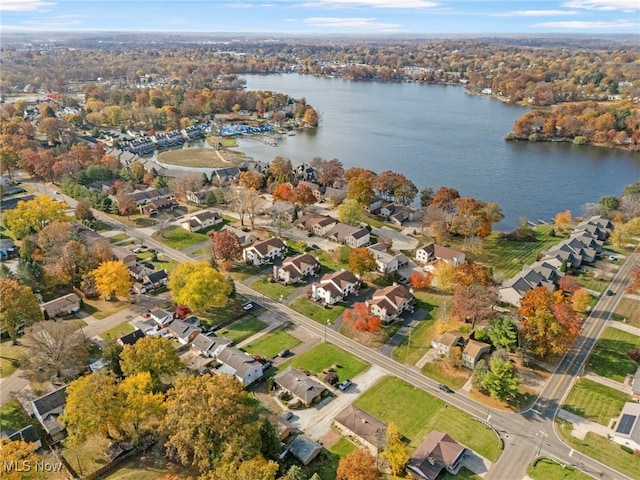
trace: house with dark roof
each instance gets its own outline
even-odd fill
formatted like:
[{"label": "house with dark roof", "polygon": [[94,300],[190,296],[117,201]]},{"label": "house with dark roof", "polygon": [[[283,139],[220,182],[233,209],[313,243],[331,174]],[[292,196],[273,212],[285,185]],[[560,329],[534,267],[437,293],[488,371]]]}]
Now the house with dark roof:
[{"label": "house with dark roof", "polygon": [[65,438],[66,434],[66,427],[58,421],[59,416],[63,413],[66,403],[67,395],[66,390],[67,386],[65,386],[39,397],[32,401],[32,410],[35,417],[39,422],[55,444]]},{"label": "house with dark roof", "polygon": [[626,402],[623,408],[617,423],[613,437],[613,441],[621,445],[624,445],[634,450],[640,450],[640,404],[635,402]]},{"label": "house with dark roof", "polygon": [[[149,189],[141,191],[134,192],[130,194],[130,195],[136,203],[136,206],[140,207],[154,201],[163,200],[169,199],[173,197],[171,190],[167,187],[156,189]],[[115,197],[111,199],[116,201]]]},{"label": "house with dark roof", "polygon": [[144,282],[150,284],[152,289],[160,288],[168,285],[168,275],[167,271],[163,269],[164,270],[158,270],[148,274],[143,278]]},{"label": "house with dark roof", "polygon": [[468,368],[473,369],[478,361],[484,356],[488,354],[491,350],[491,345],[483,342],[478,341],[473,339],[469,339],[464,346],[461,359],[462,365]]},{"label": "house with dark roof", "polygon": [[526,293],[530,290],[542,286],[553,292],[556,288],[554,283],[546,278],[539,270],[534,270],[527,267],[521,272],[510,279],[506,280],[498,290],[498,294],[500,301],[516,306],[520,307],[520,302]]},{"label": "house with dark roof", "polygon": [[376,290],[370,300],[365,302],[370,308],[371,314],[379,318],[382,323],[388,324],[395,320],[397,320],[404,311],[414,311],[415,300],[413,295],[405,286],[395,284]]},{"label": "house with dark roof", "polygon": [[232,341],[223,337],[219,337],[212,333],[206,334],[200,333],[191,341],[192,349],[196,350],[201,355],[205,357],[217,357],[222,350],[228,346],[232,345]]},{"label": "house with dark roof", "polygon": [[219,183],[223,184],[228,182],[234,179],[238,176],[240,172],[240,168],[233,166],[235,167],[227,167],[214,169],[212,172],[211,177],[217,179]]},{"label": "house with dark roof", "polygon": [[122,336],[116,342],[122,346],[129,345],[133,345],[139,340],[145,336],[144,332],[139,329],[135,329],[134,331]]},{"label": "house with dark roof", "polygon": [[455,475],[461,467],[466,448],[455,441],[455,440],[445,433],[434,430],[426,437],[407,462],[406,469],[416,478],[422,480],[435,480],[442,470],[445,469],[450,473]]},{"label": "house with dark roof", "polygon": [[30,444],[30,448],[34,451],[42,447],[42,442],[33,424],[31,424],[19,430],[14,432],[8,431],[3,431],[0,436],[0,440],[7,439],[11,441],[15,441],[22,440],[29,444]]},{"label": "house with dark roof", "polygon": [[71,293],[57,298],[48,302],[43,303],[39,306],[47,316],[49,318],[53,318],[59,316],[65,316],[70,315],[79,311],[81,307],[80,305],[81,299],[74,293]]},{"label": "house with dark roof", "polygon": [[439,355],[444,356],[448,355],[451,348],[456,347],[461,347],[464,345],[462,333],[458,332],[448,331],[443,333],[435,335],[432,340],[431,346],[436,349]]},{"label": "house with dark roof", "polygon": [[131,275],[134,279],[139,281],[143,281],[146,276],[153,273],[154,269],[140,262],[136,262],[135,264],[128,266]]},{"label": "house with dark roof", "polygon": [[284,258],[287,252],[287,247],[281,239],[274,237],[263,241],[257,242],[243,250],[243,258],[247,264],[262,265],[272,263],[277,258]]},{"label": "house with dark roof", "polygon": [[296,283],[304,279],[305,277],[315,275],[321,268],[320,262],[314,257],[306,252],[293,257],[287,258],[283,261],[281,266],[274,265],[273,270],[273,277],[278,280],[286,284]]},{"label": "house with dark roof", "polygon": [[380,215],[385,217],[392,223],[400,227],[403,223],[413,221],[416,211],[414,208],[404,205],[396,203],[391,203],[381,207],[379,213]]},{"label": "house with dark roof", "polygon": [[140,213],[149,217],[156,217],[160,214],[165,212],[174,210],[176,208],[180,206],[175,200],[171,199],[161,198],[162,199],[157,199],[140,206]]},{"label": "house with dark roof", "polygon": [[294,457],[299,460],[302,464],[306,466],[322,452],[322,446],[311,438],[303,434],[296,437],[289,446],[289,449]]},{"label": "house with dark roof", "polygon": [[216,357],[217,361],[221,364],[218,368],[218,373],[225,373],[234,376],[245,387],[255,382],[263,376],[262,364],[241,350],[235,347],[225,347]]},{"label": "house with dark roof", "polygon": [[377,455],[379,450],[384,444],[387,429],[387,425],[368,413],[352,404],[350,404],[334,418],[333,425],[340,431],[342,435],[361,447],[367,448],[373,456]]},{"label": "house with dark roof", "polygon": [[188,219],[180,224],[182,227],[191,232],[195,232],[209,228],[221,223],[225,220],[216,212],[207,210],[193,215]]},{"label": "house with dark roof", "polygon": [[323,276],[320,281],[311,285],[311,298],[316,301],[321,301],[326,304],[332,305],[342,300],[349,295],[356,293],[359,290],[361,282],[359,277],[350,272],[345,270],[329,273]]},{"label": "house with dark roof", "polygon": [[409,263],[409,259],[402,253],[393,254],[388,252],[386,246],[380,242],[367,247],[374,257],[376,264],[376,270],[380,273],[390,273],[396,271],[401,268],[406,267]]},{"label": "house with dark roof", "polygon": [[309,406],[320,401],[322,393],[326,388],[319,382],[312,377],[307,375],[293,367],[289,366],[284,370],[273,377],[275,383],[283,390],[290,394],[304,405]]},{"label": "house with dark roof", "polygon": [[314,234],[317,236],[322,237],[338,223],[336,219],[329,216],[310,214],[305,214],[293,223],[298,228]]}]

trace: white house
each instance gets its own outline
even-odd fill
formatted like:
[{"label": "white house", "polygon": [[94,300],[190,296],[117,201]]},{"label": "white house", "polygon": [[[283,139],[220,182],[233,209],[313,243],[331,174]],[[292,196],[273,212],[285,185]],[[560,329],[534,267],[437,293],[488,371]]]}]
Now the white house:
[{"label": "white house", "polygon": [[286,284],[296,283],[308,276],[317,274],[321,266],[318,260],[308,253],[303,253],[291,258],[288,258],[283,261],[282,266],[273,266],[273,274],[274,278],[281,281]]},{"label": "white house", "polygon": [[436,244],[432,242],[416,250],[416,260],[420,263],[426,265],[425,270],[430,270],[434,263],[441,260],[452,264],[456,267],[465,261],[465,254],[456,250]]},{"label": "white house", "polygon": [[360,286],[360,278],[349,271],[343,270],[336,272],[325,274],[319,282],[312,284],[311,289],[311,298],[317,301],[321,301],[331,305],[343,300],[348,295],[356,293]]},{"label": "white house", "polygon": [[182,223],[182,227],[191,232],[195,232],[212,227],[221,223],[224,221],[220,214],[216,212],[212,211],[204,211],[197,214],[193,215],[187,220]]},{"label": "white house", "polygon": [[366,302],[370,308],[371,314],[380,318],[381,322],[388,324],[395,320],[405,311],[413,311],[415,303],[412,293],[405,287],[401,285],[392,285],[375,291],[371,299]]},{"label": "white house", "polygon": [[287,252],[287,246],[278,238],[274,237],[260,242],[257,242],[243,250],[243,258],[246,262],[257,266],[272,263],[277,258],[284,258]]},{"label": "white house", "polygon": [[626,402],[623,408],[616,426],[613,439],[617,444],[624,445],[635,450],[640,450],[640,404],[636,402]]},{"label": "white house", "polygon": [[219,373],[225,373],[233,376],[246,387],[261,378],[263,374],[262,364],[241,350],[235,347],[225,347],[216,357],[217,361],[221,363],[221,366],[217,368]]},{"label": "white house", "polygon": [[377,243],[367,247],[371,252],[376,262],[376,268],[379,273],[390,273],[406,266],[409,264],[409,260],[403,253],[393,254],[388,253],[384,244]]}]

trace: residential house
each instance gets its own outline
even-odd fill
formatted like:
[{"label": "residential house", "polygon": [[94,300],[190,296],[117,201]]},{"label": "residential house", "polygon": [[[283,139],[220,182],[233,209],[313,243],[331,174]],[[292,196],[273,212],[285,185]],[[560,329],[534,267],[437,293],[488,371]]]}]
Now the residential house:
[{"label": "residential house", "polygon": [[268,202],[263,208],[258,211],[269,216],[277,221],[289,223],[293,223],[295,219],[296,211],[296,207],[293,203],[285,201],[276,201],[270,204]]},{"label": "residential house", "polygon": [[154,272],[154,269],[147,266],[147,265],[137,262],[136,263],[128,267],[131,275],[134,279],[139,281],[143,281],[145,277]]},{"label": "residential house", "polygon": [[283,261],[282,266],[273,266],[273,278],[279,280],[286,284],[296,283],[311,275],[315,275],[319,271],[321,266],[319,261],[314,257],[307,253],[303,253],[294,257],[288,258]]},{"label": "residential house", "polygon": [[168,275],[167,271],[163,269],[164,270],[158,270],[148,274],[144,278],[145,284],[149,284],[151,287],[151,289],[157,289],[168,285]]},{"label": "residential house", "polygon": [[556,289],[555,284],[544,276],[540,271],[525,267],[527,268],[510,279],[506,280],[498,290],[498,296],[500,301],[506,303],[519,307],[522,299],[526,292],[538,287],[543,286],[552,292]]},{"label": "residential house", "polygon": [[412,475],[421,480],[435,480],[442,470],[445,469],[452,474],[456,474],[462,465],[462,461],[466,448],[455,441],[455,440],[445,433],[434,430],[426,437],[407,462],[406,468]]},{"label": "residential house", "polygon": [[122,346],[129,345],[133,345],[139,340],[145,336],[144,332],[141,330],[136,328],[134,331],[122,336],[116,342]]},{"label": "residential house", "polygon": [[346,408],[339,413],[334,419],[334,426],[340,431],[342,435],[355,443],[355,444],[368,449],[373,456],[377,456],[379,450],[383,445],[385,440],[387,425],[368,413],[352,404],[349,404]]},{"label": "residential house", "polygon": [[202,329],[192,323],[181,320],[175,319],[167,328],[169,335],[176,339],[183,345],[185,345],[193,341],[202,331]]},{"label": "residential house", "polygon": [[626,402],[623,408],[616,426],[613,437],[613,441],[621,445],[624,445],[634,450],[640,450],[640,403],[632,402]]},{"label": "residential house", "polygon": [[355,293],[359,290],[360,284],[360,278],[349,271],[342,270],[335,272],[329,273],[323,276],[319,282],[312,284],[311,298],[317,301],[321,301],[326,304],[332,305],[342,300],[347,296]]},{"label": "residential house", "polygon": [[289,365],[286,369],[274,376],[274,381],[282,390],[287,392],[307,407],[320,401],[322,392],[326,389],[324,385],[319,382],[312,377],[307,375],[293,367]]},{"label": "residential house", "polygon": [[75,313],[80,310],[81,299],[75,293],[71,293],[39,305],[48,318],[53,318],[59,316],[66,316]]},{"label": "residential house", "polygon": [[309,188],[312,193],[317,197],[314,192],[320,189],[320,186],[317,184],[309,181],[303,180],[299,180],[295,188],[299,188],[304,186]]},{"label": "residential house", "polygon": [[0,241],[0,258],[4,259],[6,258],[10,258],[13,256],[18,254],[18,250],[15,245],[13,239],[7,238],[2,238]]},{"label": "residential house", "polygon": [[397,319],[405,311],[414,311],[415,300],[413,295],[405,286],[395,284],[384,288],[376,290],[373,295],[371,300],[369,300],[365,303],[370,307],[371,314],[378,317],[383,324],[388,324]]},{"label": "residential house", "polygon": [[15,441],[22,440],[29,444],[30,450],[35,451],[42,447],[42,442],[33,424],[27,425],[29,426],[24,427],[19,430],[14,432],[8,431],[3,431],[0,435],[0,440],[6,439],[11,441]]},{"label": "residential house", "polygon": [[115,245],[111,247],[112,254],[114,260],[119,260],[123,262],[125,266],[129,267],[135,265],[136,261],[137,261],[136,254],[129,250],[123,247]]},{"label": "residential house", "polygon": [[220,214],[216,212],[212,211],[204,211],[197,214],[193,215],[187,220],[181,223],[182,227],[191,232],[195,232],[209,228],[219,224],[224,221]]},{"label": "residential house", "polygon": [[33,414],[42,426],[46,432],[52,439],[53,442],[56,443],[64,439],[66,428],[58,419],[63,412],[66,405],[67,394],[66,391],[66,385],[54,391],[37,398],[31,402]]},{"label": "residential house", "polygon": [[322,237],[337,224],[337,220],[328,216],[309,214],[304,214],[293,224],[300,229],[316,235],[317,236]]},{"label": "residential house", "polygon": [[572,239],[576,239],[582,243],[585,247],[593,249],[597,254],[602,253],[604,241],[600,240],[593,234],[587,231],[572,231],[570,238]]},{"label": "residential house", "polygon": [[222,168],[218,168],[213,170],[211,175],[212,181],[215,179],[217,180],[219,184],[224,184],[230,181],[236,179],[240,172],[240,170],[238,167],[226,167]]},{"label": "residential house", "polygon": [[[154,201],[170,199],[174,197],[171,191],[167,186],[163,188],[155,189],[149,189],[141,191],[134,192],[130,194],[133,199],[136,203],[136,206],[139,207],[147,204]],[[116,201],[115,197],[111,199]]]},{"label": "residential house", "polygon": [[379,197],[376,196],[374,200],[369,204],[364,206],[364,210],[372,214],[378,214],[383,204],[383,200]]},{"label": "residential house", "polygon": [[408,206],[395,203],[391,203],[393,204],[388,204],[381,207],[379,213],[382,216],[386,217],[389,221],[398,226],[400,226],[404,223],[408,221],[413,221],[416,211],[416,209]]},{"label": "residential house", "polygon": [[465,253],[457,251],[448,247],[442,246],[432,242],[416,250],[416,260],[422,264],[426,265],[425,270],[431,270],[436,261],[443,261],[451,264],[456,267],[465,261]]},{"label": "residential house", "polygon": [[577,268],[583,263],[583,259],[578,250],[575,249],[570,246],[563,243],[560,243],[551,249],[544,255],[543,259],[551,257],[560,259],[566,263],[568,267]]},{"label": "residential house", "polygon": [[234,376],[245,387],[253,383],[262,377],[263,373],[262,364],[241,350],[235,347],[225,347],[216,357],[217,361],[221,363],[218,372],[228,374]]},{"label": "residential house", "polygon": [[460,332],[448,331],[441,334],[435,335],[431,342],[431,346],[436,349],[439,355],[443,356],[447,356],[451,348],[456,347],[463,347],[463,338]]},{"label": "residential house", "polygon": [[192,348],[198,351],[203,357],[217,357],[223,349],[232,344],[232,341],[223,337],[217,337],[214,333],[207,334],[199,333],[192,341]]},{"label": "residential house", "polygon": [[172,322],[174,318],[174,314],[159,308],[150,311],[150,319],[154,321],[157,326],[161,328],[165,328]]},{"label": "residential house", "polygon": [[303,434],[301,434],[294,439],[290,445],[289,449],[295,458],[299,460],[302,464],[306,466],[322,452],[322,446],[311,438]]},{"label": "residential house", "polygon": [[245,248],[254,243],[257,239],[255,236],[248,232],[243,231],[234,227],[228,225],[224,225],[219,231],[229,231],[235,234],[238,238],[242,247]]},{"label": "residential house", "polygon": [[329,231],[324,234],[324,238],[339,244],[345,244],[352,248],[356,248],[370,244],[370,233],[366,228],[357,226],[352,226],[341,223],[336,223]]},{"label": "residential house", "polygon": [[160,214],[168,211],[172,211],[180,205],[174,200],[172,199],[157,199],[150,202],[140,206],[140,213],[149,217],[156,217]]},{"label": "residential house", "polygon": [[638,367],[636,371],[633,379],[631,384],[632,390],[632,399],[640,402],[640,367]]},{"label": "residential house", "polygon": [[245,262],[256,266],[271,263],[277,258],[284,258],[287,252],[287,246],[278,238],[274,237],[263,241],[257,242],[243,250],[243,258]]},{"label": "residential house", "polygon": [[473,369],[478,361],[485,355],[489,353],[491,349],[491,345],[486,343],[471,339],[469,339],[465,345],[462,351],[462,365],[468,368]]},{"label": "residential house", "polygon": [[401,268],[406,267],[409,263],[409,259],[403,253],[393,254],[388,253],[385,245],[381,243],[377,243],[367,247],[371,252],[376,262],[376,270],[381,273],[390,273],[396,271]]},{"label": "residential house", "polygon": [[202,206],[206,204],[206,200],[211,190],[209,187],[204,187],[199,190],[195,191],[188,190],[185,194],[187,203],[195,204],[197,206]]},{"label": "residential house", "polygon": [[333,206],[337,206],[341,204],[346,198],[346,189],[341,189],[330,187],[326,187],[322,193],[320,202],[326,202]]}]

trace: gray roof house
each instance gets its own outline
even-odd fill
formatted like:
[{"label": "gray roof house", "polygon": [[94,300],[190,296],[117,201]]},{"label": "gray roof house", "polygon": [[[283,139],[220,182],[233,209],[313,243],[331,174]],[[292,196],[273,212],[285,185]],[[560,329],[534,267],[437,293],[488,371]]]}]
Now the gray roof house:
[{"label": "gray roof house", "polygon": [[194,325],[181,320],[175,319],[167,328],[170,335],[175,338],[183,345],[190,343],[197,335],[201,333],[201,329]]},{"label": "gray roof house", "polygon": [[234,376],[246,387],[261,378],[263,373],[262,364],[241,350],[235,347],[225,347],[216,357],[217,361],[222,364],[218,369],[218,373],[225,373]]},{"label": "gray roof house", "polygon": [[322,393],[325,389],[323,385],[312,377],[306,375],[302,372],[291,366],[289,366],[283,371],[279,373],[274,377],[274,381],[279,387],[288,392],[300,401],[303,405],[308,406],[315,402],[319,401]]},{"label": "gray roof house", "polygon": [[624,406],[617,423],[613,438],[615,442],[621,445],[624,445],[635,450],[640,450],[640,404],[635,402],[627,402]]},{"label": "gray roof house", "polygon": [[44,429],[51,437],[54,442],[62,440],[65,436],[65,426],[58,421],[58,417],[62,414],[66,405],[67,394],[66,391],[66,385],[58,389],[42,396],[32,401],[32,407],[33,413]]},{"label": "gray roof house", "polygon": [[67,316],[80,310],[80,298],[73,292],[40,305],[41,309],[45,312],[49,318],[53,318],[57,316]]},{"label": "gray roof house", "polygon": [[410,260],[402,253],[392,254],[387,252],[386,246],[380,242],[367,247],[372,254],[376,262],[376,268],[379,273],[390,273],[395,271],[408,265]]},{"label": "gray roof house", "polygon": [[633,379],[631,384],[632,390],[632,398],[637,401],[640,401],[640,367],[638,367],[636,371]]},{"label": "gray roof house", "polygon": [[34,426],[31,424],[17,431],[13,432],[5,432],[4,430],[0,436],[0,439],[6,439],[14,441],[22,440],[30,444],[32,444],[31,447],[34,451],[41,447],[42,447],[42,442]]},{"label": "gray roof house", "polygon": [[302,434],[297,436],[290,445],[289,448],[294,457],[298,459],[303,465],[307,465],[320,454],[322,450],[322,446],[306,435]]},{"label": "gray roof house", "polygon": [[223,349],[232,344],[232,341],[223,337],[218,337],[212,333],[206,335],[200,332],[192,341],[192,348],[198,351],[203,357],[217,357]]}]

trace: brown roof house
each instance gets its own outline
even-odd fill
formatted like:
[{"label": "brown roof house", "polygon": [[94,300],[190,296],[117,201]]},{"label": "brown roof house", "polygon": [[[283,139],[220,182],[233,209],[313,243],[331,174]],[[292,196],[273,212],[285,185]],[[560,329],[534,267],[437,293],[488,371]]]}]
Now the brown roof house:
[{"label": "brown roof house", "polygon": [[431,346],[437,350],[439,355],[444,356],[448,355],[451,348],[456,346],[463,347],[463,338],[461,334],[457,332],[448,331],[441,334],[437,335],[432,339]]},{"label": "brown roof house", "polygon": [[375,291],[371,299],[366,302],[370,308],[372,315],[377,316],[383,323],[388,324],[395,320],[405,311],[413,311],[415,303],[414,295],[404,286],[395,284]]},{"label": "brown roof house", "polygon": [[80,299],[74,292],[63,296],[42,304],[40,306],[47,318],[53,318],[57,316],[64,316],[72,314],[80,310]]},{"label": "brown roof house", "polygon": [[283,261],[282,266],[273,266],[273,277],[276,279],[281,281],[286,284],[296,283],[304,279],[305,277],[314,275],[319,271],[321,266],[318,260],[307,252],[294,257],[288,258]]},{"label": "brown roof house", "polygon": [[382,446],[385,440],[387,425],[371,415],[352,404],[350,404],[334,418],[334,424],[339,431],[347,438],[359,445],[368,449],[372,455],[376,456],[380,447]]},{"label": "brown roof house", "polygon": [[278,238],[274,237],[260,242],[257,242],[243,250],[243,258],[246,263],[256,265],[256,266],[274,262],[274,258],[284,258],[287,252],[287,246]]},{"label": "brown roof house", "polygon": [[471,339],[467,341],[462,352],[462,365],[468,368],[473,369],[482,356],[488,354],[491,349],[491,345],[475,340]]},{"label": "brown roof house", "polygon": [[370,233],[366,228],[362,227],[348,225],[341,223],[336,223],[323,237],[338,244],[345,244],[352,248],[356,248],[368,245],[370,242]]},{"label": "brown roof house", "polygon": [[458,443],[445,433],[434,430],[428,435],[407,462],[406,469],[411,473],[413,477],[422,480],[435,480],[439,473],[444,469],[453,474],[457,473],[462,465],[462,460],[465,454],[466,448]]},{"label": "brown roof house", "polygon": [[312,299],[331,305],[343,300],[348,295],[356,293],[360,286],[360,278],[349,271],[343,270],[327,274],[322,277],[320,281],[311,285],[311,295]]},{"label": "brown roof house", "polygon": [[58,389],[42,396],[32,401],[32,406],[33,414],[54,442],[58,442],[65,438],[66,434],[66,429],[64,425],[58,421],[59,416],[63,413],[66,403],[67,396],[66,389],[66,385]]},{"label": "brown roof house", "polygon": [[306,375],[302,372],[291,366],[289,366],[283,371],[279,373],[274,377],[274,381],[280,388],[289,393],[301,402],[304,406],[309,406],[320,401],[322,392],[326,389],[323,385],[312,377]]},{"label": "brown roof house", "polygon": [[262,364],[241,350],[235,347],[226,347],[217,355],[216,360],[222,364],[218,369],[218,373],[225,373],[233,376],[246,387],[261,378],[263,374]]},{"label": "brown roof house", "polygon": [[431,270],[437,261],[445,261],[457,267],[459,265],[465,260],[465,254],[456,250],[436,244],[432,242],[416,250],[416,261],[425,264],[425,270]]}]

